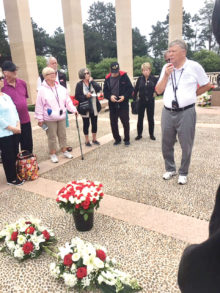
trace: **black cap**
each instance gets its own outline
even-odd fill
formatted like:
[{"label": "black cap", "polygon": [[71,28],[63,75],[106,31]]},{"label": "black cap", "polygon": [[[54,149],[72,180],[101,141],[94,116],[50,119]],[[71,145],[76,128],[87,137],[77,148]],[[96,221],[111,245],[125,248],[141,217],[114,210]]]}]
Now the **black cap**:
[{"label": "black cap", "polygon": [[11,61],[4,61],[2,65],[2,71],[8,71],[13,72],[17,70],[19,68]]},{"label": "black cap", "polygon": [[119,63],[118,62],[115,62],[111,63],[110,69],[111,73],[118,73],[119,71]]}]

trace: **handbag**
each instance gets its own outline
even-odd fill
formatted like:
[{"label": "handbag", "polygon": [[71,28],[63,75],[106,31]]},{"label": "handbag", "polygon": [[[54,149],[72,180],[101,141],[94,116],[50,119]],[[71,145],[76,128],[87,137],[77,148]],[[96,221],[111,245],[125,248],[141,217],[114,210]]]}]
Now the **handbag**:
[{"label": "handbag", "polygon": [[131,104],[132,114],[137,115],[138,114],[139,100],[140,99],[137,99],[131,102]]},{"label": "handbag", "polygon": [[17,176],[19,179],[20,180],[34,180],[38,178],[39,177],[38,170],[39,170],[36,156],[31,153],[27,151],[21,151],[17,156],[16,166]]},{"label": "handbag", "polygon": [[78,112],[82,115],[86,115],[87,112],[91,110],[89,100],[87,100],[85,101],[80,103],[78,107]]}]

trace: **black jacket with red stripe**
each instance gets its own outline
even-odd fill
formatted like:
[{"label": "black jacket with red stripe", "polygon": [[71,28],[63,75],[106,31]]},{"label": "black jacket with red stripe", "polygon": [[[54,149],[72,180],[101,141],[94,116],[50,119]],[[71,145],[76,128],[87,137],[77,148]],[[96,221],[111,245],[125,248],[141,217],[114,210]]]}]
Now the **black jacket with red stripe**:
[{"label": "black jacket with red stripe", "polygon": [[108,74],[105,79],[104,86],[104,91],[103,89],[104,94],[104,98],[108,99],[109,103],[109,109],[111,110],[116,109],[116,107],[120,106],[120,110],[121,108],[128,109],[129,107],[129,99],[132,98],[132,94],[134,89],[128,76],[126,72],[120,71],[119,72],[120,76],[119,83],[119,96],[124,96],[125,98],[123,102],[119,103],[115,103],[111,101],[111,92],[110,81],[111,73]]}]

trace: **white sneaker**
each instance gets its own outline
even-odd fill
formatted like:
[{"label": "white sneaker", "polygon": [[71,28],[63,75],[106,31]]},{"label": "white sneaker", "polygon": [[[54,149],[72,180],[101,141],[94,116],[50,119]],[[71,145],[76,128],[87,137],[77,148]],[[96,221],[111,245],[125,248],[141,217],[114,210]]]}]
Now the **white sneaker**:
[{"label": "white sneaker", "polygon": [[163,175],[163,179],[166,180],[168,180],[172,178],[172,177],[176,175],[176,171],[167,172],[169,171],[165,172]]},{"label": "white sneaker", "polygon": [[58,163],[58,159],[56,155],[57,154],[52,154],[51,156],[50,154],[51,161],[54,163]]},{"label": "white sneaker", "polygon": [[68,158],[69,159],[73,158],[72,154],[67,151],[63,152],[64,157]]},{"label": "white sneaker", "polygon": [[179,175],[178,181],[178,185],[179,184],[183,185],[187,183],[187,176],[181,175]]}]

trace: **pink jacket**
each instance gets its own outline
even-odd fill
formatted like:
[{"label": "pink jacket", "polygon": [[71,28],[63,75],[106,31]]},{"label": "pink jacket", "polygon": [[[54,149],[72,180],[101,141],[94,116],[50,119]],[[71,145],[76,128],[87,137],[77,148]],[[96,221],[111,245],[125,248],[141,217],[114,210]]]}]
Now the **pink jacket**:
[{"label": "pink jacket", "polygon": [[48,121],[55,121],[62,120],[66,118],[66,109],[71,112],[73,113],[77,112],[76,108],[73,104],[67,92],[67,89],[62,86],[61,85],[56,83],[55,87],[51,88],[46,82],[45,79],[38,91],[37,99],[35,107],[35,117],[39,122]]}]

